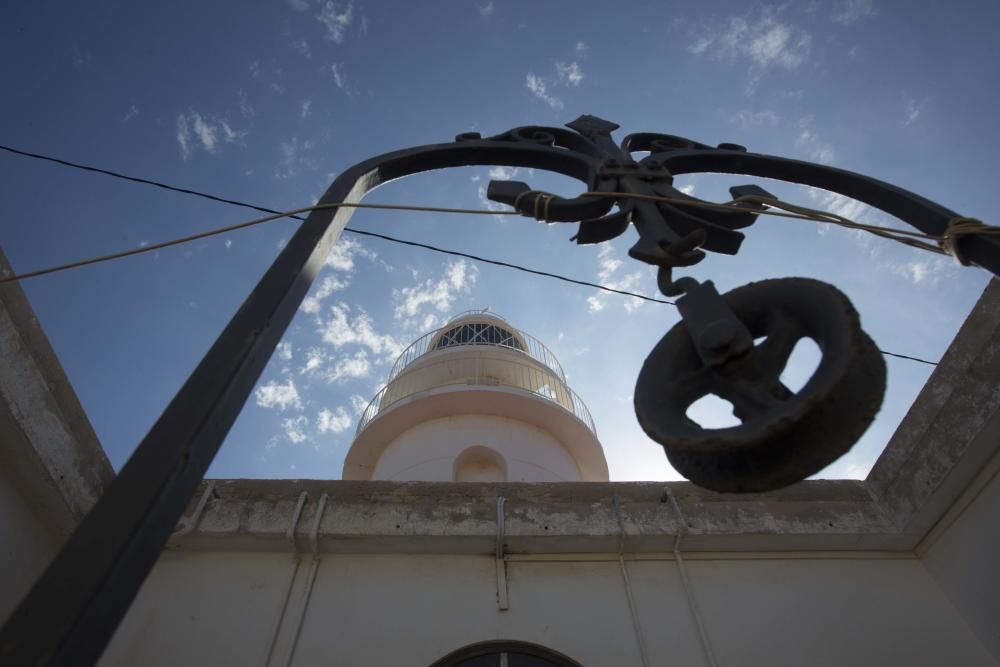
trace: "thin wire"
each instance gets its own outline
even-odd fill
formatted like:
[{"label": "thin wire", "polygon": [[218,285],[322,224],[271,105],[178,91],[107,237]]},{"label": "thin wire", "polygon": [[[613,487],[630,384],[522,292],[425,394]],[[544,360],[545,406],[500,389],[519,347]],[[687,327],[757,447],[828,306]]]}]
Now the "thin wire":
[{"label": "thin wire", "polygon": [[[497,211],[488,210],[378,204],[323,204],[282,212],[248,203],[202,192],[40,154],[25,151],[0,144],[0,150],[73,168],[100,174],[241,207],[266,212],[272,215],[164,242],[39,270],[0,278],[1,284],[148,252],[288,217],[304,220],[299,214],[314,210],[346,207],[452,213],[484,214],[497,215]],[[659,299],[565,276],[423,243],[396,238],[388,235],[345,227],[345,231],[410,246],[490,264],[656,303],[676,305],[673,301]],[[741,201],[751,201],[768,205],[782,205],[809,211],[819,216],[841,217],[834,214],[796,206],[768,198],[742,197],[728,204],[715,204],[707,202],[694,202],[683,199],[625,193],[586,192],[591,196],[628,196],[729,211],[746,210],[733,205]],[[934,366],[939,363],[879,349],[882,354]],[[764,210],[754,212],[816,221],[813,217]],[[860,227],[868,227],[851,221],[843,219]],[[965,224],[969,219],[963,218],[958,222]],[[834,222],[831,220],[817,220],[821,222]]]},{"label": "thin wire", "polygon": [[[343,207],[388,210],[404,210],[408,211],[496,215],[495,211],[440,207],[353,203],[337,203],[333,204],[323,204],[295,209],[191,235],[127,250],[0,278],[0,284],[17,281],[146,253],[246,228],[289,217],[303,220],[299,214],[315,210],[334,209]],[[571,278],[510,263],[481,257],[467,253],[442,249],[428,244],[400,239],[372,232],[364,232],[369,236],[407,245],[422,248],[521,271],[653,302],[674,305],[672,301],[664,300]]]}]

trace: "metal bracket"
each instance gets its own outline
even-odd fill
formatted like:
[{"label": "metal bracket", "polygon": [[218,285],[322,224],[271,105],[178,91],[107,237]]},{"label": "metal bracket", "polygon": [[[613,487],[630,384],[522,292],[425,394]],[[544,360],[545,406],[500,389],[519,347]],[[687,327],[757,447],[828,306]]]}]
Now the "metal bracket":
[{"label": "metal bracket", "polygon": [[504,555],[504,508],[506,499],[502,496],[497,497],[497,534],[495,556],[495,564],[497,583],[497,601],[498,607],[501,611],[505,611],[509,609],[509,596],[506,567],[506,561]]}]

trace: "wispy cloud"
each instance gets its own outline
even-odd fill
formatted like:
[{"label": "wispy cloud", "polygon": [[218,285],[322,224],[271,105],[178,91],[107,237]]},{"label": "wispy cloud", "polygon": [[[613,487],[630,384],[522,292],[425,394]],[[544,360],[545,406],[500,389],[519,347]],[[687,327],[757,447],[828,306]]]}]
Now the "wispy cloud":
[{"label": "wispy cloud", "polygon": [[312,100],[305,99],[300,101],[300,119],[304,120],[311,115]]},{"label": "wispy cloud", "polygon": [[772,10],[765,9],[758,17],[751,19],[745,16],[731,16],[723,25],[707,29],[686,48],[689,52],[696,55],[705,54],[716,59],[732,62],[745,61],[751,66],[747,92],[754,91],[763,73],[768,69],[777,68],[788,70],[795,70],[809,59],[812,46],[812,35],[800,27],[779,20]]},{"label": "wispy cloud", "polygon": [[279,179],[287,179],[295,177],[302,168],[315,170],[318,166],[316,160],[309,155],[315,146],[315,142],[311,140],[300,141],[297,136],[279,144],[279,162],[275,170],[275,177]]},{"label": "wispy cloud", "polygon": [[494,4],[493,0],[489,0],[484,4],[478,6],[479,13],[483,16],[491,16],[494,12]]},{"label": "wispy cloud", "polygon": [[250,61],[248,68],[253,79],[262,83],[272,92],[279,95],[283,95],[285,88],[279,81],[283,75],[283,69],[272,63],[269,68],[269,72],[265,72],[259,61]]},{"label": "wispy cloud", "polygon": [[588,45],[582,41],[577,41],[574,51],[579,55],[585,54],[589,49]]},{"label": "wispy cloud", "polygon": [[261,407],[270,409],[275,407],[281,411],[291,409],[301,410],[303,406],[297,389],[292,379],[288,378],[284,384],[273,380],[258,388],[255,393],[256,404]]},{"label": "wispy cloud", "polygon": [[289,6],[296,11],[302,12],[309,9],[310,5],[308,0],[288,0]]},{"label": "wispy cloud", "polygon": [[224,117],[215,117],[207,118],[192,109],[187,112],[178,114],[176,122],[176,139],[181,149],[182,158],[186,159],[199,149],[212,154],[217,153],[221,145],[236,142],[246,136],[246,131],[235,132]]},{"label": "wispy cloud", "polygon": [[122,122],[127,122],[138,115],[139,115],[140,111],[139,106],[132,104],[127,112],[122,119]]},{"label": "wispy cloud", "polygon": [[448,311],[457,296],[470,293],[478,278],[478,268],[464,259],[450,261],[445,268],[444,275],[438,280],[428,279],[411,286],[393,290],[393,297],[396,303],[394,314],[397,319],[412,318],[419,315],[425,306],[433,307],[440,312]]},{"label": "wispy cloud", "polygon": [[303,415],[300,415],[292,418],[286,418],[282,420],[281,426],[288,440],[295,444],[299,444],[308,440],[309,438],[306,432],[310,424],[309,419]]},{"label": "wispy cloud", "polygon": [[758,111],[754,111],[750,109],[741,109],[728,119],[730,123],[735,124],[745,129],[752,127],[775,127],[778,125],[780,118],[776,112],[768,110]]},{"label": "wispy cloud", "polygon": [[340,382],[347,379],[357,379],[369,377],[371,366],[366,350],[362,349],[357,351],[352,355],[345,355],[340,357],[336,360],[331,368],[326,369],[322,377],[329,384]]},{"label": "wispy cloud", "polygon": [[849,25],[861,19],[875,15],[873,0],[840,0],[834,4],[833,12],[831,16],[831,20],[842,25]]},{"label": "wispy cloud", "polygon": [[341,237],[333,246],[325,261],[325,266],[339,271],[348,272],[353,271],[355,267],[355,258],[362,257],[371,260],[377,259],[378,254],[355,239]]},{"label": "wispy cloud", "polygon": [[574,86],[579,86],[583,79],[583,73],[578,63],[574,61],[568,64],[561,62],[556,63],[556,71],[560,81],[566,84]]},{"label": "wispy cloud", "polygon": [[343,63],[334,63],[330,65],[330,70],[333,75],[336,86],[341,89],[345,88],[347,84],[347,75]]},{"label": "wispy cloud", "polygon": [[237,92],[239,103],[240,111],[244,118],[252,118],[255,114],[255,109],[249,101],[245,90],[241,88]]},{"label": "wispy cloud", "polygon": [[808,160],[822,164],[829,165],[834,163],[836,158],[835,150],[831,144],[824,142],[812,128],[812,117],[807,117],[800,120],[799,125],[799,132],[795,144],[798,149],[804,153]]},{"label": "wispy cloud", "polygon": [[276,348],[276,353],[279,359],[286,361],[292,360],[293,352],[291,343],[285,341],[281,341]]},{"label": "wispy cloud", "polygon": [[561,109],[565,106],[562,100],[549,93],[545,81],[540,77],[529,71],[526,76],[526,87],[535,97],[554,109]]},{"label": "wispy cloud", "polygon": [[303,312],[309,314],[318,314],[321,309],[322,301],[334,293],[347,287],[349,282],[334,276],[326,276],[321,282],[315,292],[304,299],[300,307]]},{"label": "wispy cloud", "polygon": [[[598,265],[597,282],[610,288],[638,293],[642,293],[639,288],[642,278],[642,272],[636,271],[618,278],[618,271],[623,265],[622,261],[614,257],[614,247],[609,243],[602,244],[598,253]],[[600,291],[587,298],[589,312],[594,313],[603,311],[607,304],[608,292]],[[635,297],[628,297],[624,302],[624,307],[627,313],[633,312],[643,304],[643,300]]]},{"label": "wispy cloud", "polygon": [[319,319],[319,332],[324,342],[338,348],[348,345],[358,345],[366,348],[374,354],[383,355],[388,359],[395,358],[402,350],[404,346],[391,335],[380,333],[375,330],[373,320],[360,306],[356,307],[357,314],[352,316],[352,308],[343,301],[328,307],[325,317]]},{"label": "wispy cloud", "polygon": [[904,112],[902,124],[904,127],[909,126],[915,122],[920,116],[929,100],[929,98],[925,98],[921,100],[904,95]]},{"label": "wispy cloud", "polygon": [[289,46],[301,55],[307,60],[311,60],[312,56],[311,49],[307,41],[303,37],[290,42]]},{"label": "wispy cloud", "polygon": [[321,433],[331,433],[338,434],[343,432],[350,428],[353,420],[343,407],[337,407],[336,411],[332,411],[324,408],[318,413],[316,421],[317,430]]},{"label": "wispy cloud", "polygon": [[338,44],[343,42],[346,32],[352,21],[353,13],[353,3],[341,4],[329,0],[323,4],[319,14],[315,17],[325,28],[324,38]]}]

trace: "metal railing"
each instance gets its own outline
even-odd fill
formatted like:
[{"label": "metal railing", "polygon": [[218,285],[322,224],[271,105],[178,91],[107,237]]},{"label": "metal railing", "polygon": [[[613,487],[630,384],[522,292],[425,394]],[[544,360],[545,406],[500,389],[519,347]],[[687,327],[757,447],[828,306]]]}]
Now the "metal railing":
[{"label": "metal railing", "polygon": [[369,403],[359,420],[356,435],[360,433],[374,418],[399,401],[427,390],[450,385],[499,386],[523,390],[557,404],[571,413],[585,423],[592,433],[596,433],[594,422],[582,399],[556,374],[516,360],[472,357],[444,358],[436,362],[422,365],[411,372],[400,374],[379,391]]},{"label": "metal railing", "polygon": [[[529,334],[521,330],[512,327],[499,317],[494,316],[490,319],[496,319],[503,323],[503,327],[514,333],[524,341],[524,349],[507,343],[488,343],[474,342],[462,344],[458,343],[451,343],[445,350],[464,345],[477,345],[507,349],[526,355],[539,362],[555,372],[561,382],[565,383],[566,379],[562,368],[556,357],[545,345]],[[440,333],[455,327],[455,318],[447,324],[420,337],[401,353],[394,363],[387,379],[387,384],[392,382],[410,364],[423,355],[437,350],[431,348],[431,344]]]}]

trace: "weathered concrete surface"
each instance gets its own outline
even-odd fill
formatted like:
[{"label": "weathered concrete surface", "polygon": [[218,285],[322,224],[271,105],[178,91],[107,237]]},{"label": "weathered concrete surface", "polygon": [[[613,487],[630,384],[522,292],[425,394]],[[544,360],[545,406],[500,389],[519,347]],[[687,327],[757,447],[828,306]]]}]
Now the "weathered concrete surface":
[{"label": "weathered concrete surface", "polygon": [[[39,474],[29,475],[39,503],[52,503],[53,519],[60,522],[62,529],[71,529],[95,502],[115,474],[58,360],[21,289],[16,283],[0,284],[0,401],[7,407],[0,415],[0,436],[4,445],[0,450],[0,462],[5,470],[18,471],[18,477],[28,479],[30,470]],[[0,275],[11,275],[6,258],[0,250]]]},{"label": "weathered concrete surface", "polygon": [[1000,281],[994,279],[988,286],[878,460],[866,481],[870,492],[901,532],[918,539],[927,532],[997,450],[1000,438]]},{"label": "weathered concrete surface", "polygon": [[[328,495],[316,536],[320,551],[339,553],[362,552],[488,554],[495,550],[497,530],[497,497],[504,496],[504,544],[509,554],[572,553],[670,553],[677,535],[684,531],[683,550],[787,550],[900,549],[894,528],[867,493],[862,483],[853,481],[809,481],[763,497],[715,494],[686,483],[598,483],[488,484],[325,481],[231,480],[214,482],[214,497],[208,501],[200,517],[194,517],[198,498],[189,506],[187,522],[193,527],[171,540],[171,549],[276,551],[309,550],[322,494]],[[293,532],[294,541],[287,538],[302,492],[308,495]],[[686,523],[685,530],[669,499],[668,490],[675,496]]]},{"label": "weathered concrete surface", "polygon": [[[0,287],[0,622],[4,619],[47,564],[86,511],[93,505],[114,475],[93,430],[20,288],[12,283]],[[0,251],[0,274],[7,275],[6,260]]]}]

